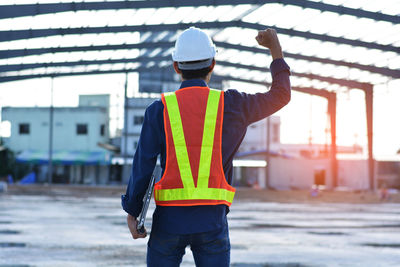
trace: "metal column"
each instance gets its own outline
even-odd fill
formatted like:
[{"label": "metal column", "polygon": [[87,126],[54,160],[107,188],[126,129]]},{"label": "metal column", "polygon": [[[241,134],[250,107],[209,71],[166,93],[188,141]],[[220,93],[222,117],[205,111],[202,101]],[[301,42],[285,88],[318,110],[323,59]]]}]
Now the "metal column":
[{"label": "metal column", "polygon": [[328,102],[328,111],[330,119],[331,144],[330,155],[331,163],[332,183],[332,187],[334,188],[338,186],[338,169],[337,154],[336,133],[336,103],[337,105],[336,93],[331,92],[329,93]]},{"label": "metal column", "polygon": [[271,125],[270,121],[270,117],[271,116],[267,117],[267,130],[266,149],[266,160],[267,164],[266,169],[266,173],[265,188],[269,189],[270,187],[271,174],[270,167],[271,169],[270,158],[270,141],[271,131],[270,129]]},{"label": "metal column", "polygon": [[366,110],[367,128],[368,150],[368,164],[369,180],[370,190],[374,190],[377,185],[375,184],[374,173],[374,168],[373,147],[373,85],[369,84],[365,84],[365,86],[363,89],[364,93],[365,91]]},{"label": "metal column", "polygon": [[128,99],[127,94],[128,78],[128,74],[126,71],[125,76],[124,95],[124,135],[123,133],[124,139],[124,145],[123,154],[124,164],[123,162],[124,169],[126,168],[127,156],[128,156],[127,151],[128,143],[127,145],[128,139],[128,102],[127,104]]},{"label": "metal column", "polygon": [[53,103],[53,91],[54,81],[54,77],[51,77],[51,92],[50,94],[51,100],[49,112],[49,142],[48,161],[48,183],[51,184],[52,182],[53,164],[52,160],[53,146],[53,119],[54,112]]}]

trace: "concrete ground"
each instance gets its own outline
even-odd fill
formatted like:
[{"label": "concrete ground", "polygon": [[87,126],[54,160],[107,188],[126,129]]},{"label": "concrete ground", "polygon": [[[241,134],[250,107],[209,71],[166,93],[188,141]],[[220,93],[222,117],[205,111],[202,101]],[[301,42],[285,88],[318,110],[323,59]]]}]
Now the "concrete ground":
[{"label": "concrete ground", "polygon": [[[382,203],[377,195],[370,193],[343,193],[325,192],[317,198],[310,198],[307,191],[288,192],[240,190],[229,215],[230,233],[232,249],[231,254],[232,267],[247,267],[269,266],[278,267],[337,266],[400,266],[400,206],[395,195],[389,202]],[[34,186],[32,187],[10,187],[7,194],[0,194],[0,267],[13,266],[145,266],[146,240],[132,240],[125,223],[126,215],[121,209],[119,196],[123,191],[123,187],[97,188],[66,186]],[[182,266],[194,266],[189,247],[184,257]],[[148,229],[151,223],[151,209],[148,220]]]}]

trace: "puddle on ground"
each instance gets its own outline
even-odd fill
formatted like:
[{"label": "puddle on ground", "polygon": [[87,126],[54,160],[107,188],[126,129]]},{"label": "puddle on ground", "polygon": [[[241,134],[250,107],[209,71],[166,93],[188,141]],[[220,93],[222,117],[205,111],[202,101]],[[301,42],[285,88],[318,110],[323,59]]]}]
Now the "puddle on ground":
[{"label": "puddle on ground", "polygon": [[[304,228],[304,226],[289,225],[283,224],[251,224],[251,227],[248,228],[252,228],[282,228]],[[309,228],[308,226],[307,228]]]},{"label": "puddle on ground", "polygon": [[338,232],[316,232],[310,231],[306,233],[317,235],[326,235],[330,236],[328,235],[338,236],[349,235],[348,233]]},{"label": "puddle on ground", "polygon": [[26,244],[25,243],[9,242],[0,242],[0,248],[4,248],[19,247],[26,247]]},{"label": "puddle on ground", "polygon": [[230,265],[233,267],[315,267],[312,265],[308,265],[300,263],[234,263]]},{"label": "puddle on ground", "polygon": [[20,234],[21,232],[20,231],[12,230],[0,230],[0,235],[3,234]]},{"label": "puddle on ground", "polygon": [[106,219],[108,220],[111,219],[109,220],[114,219],[122,219],[126,220],[126,216],[110,216],[104,215],[100,215],[95,217],[97,219]]},{"label": "puddle on ground", "polygon": [[248,247],[244,245],[232,244],[231,245],[231,249],[240,250],[247,250],[248,248]]},{"label": "puddle on ground", "polygon": [[9,221],[0,221],[0,224],[10,224],[13,222]]},{"label": "puddle on ground", "polygon": [[[281,228],[302,229],[353,229],[357,229],[378,228],[400,228],[400,224],[391,224],[369,225],[348,225],[342,226],[332,225],[326,226],[310,225],[300,226],[296,225],[276,224],[252,224],[248,227],[245,227],[247,229],[252,228],[258,229],[269,228]],[[244,227],[234,227],[235,229],[239,229],[244,228]]]},{"label": "puddle on ground", "polygon": [[124,220],[124,222],[114,222],[111,224],[116,225],[122,225],[127,226],[127,224]]},{"label": "puddle on ground", "polygon": [[388,243],[384,244],[376,243],[365,243],[361,245],[365,246],[381,248],[400,248],[400,243],[391,243],[393,244]]},{"label": "puddle on ground", "polygon": [[229,220],[253,220],[256,218],[252,217],[229,217]]}]

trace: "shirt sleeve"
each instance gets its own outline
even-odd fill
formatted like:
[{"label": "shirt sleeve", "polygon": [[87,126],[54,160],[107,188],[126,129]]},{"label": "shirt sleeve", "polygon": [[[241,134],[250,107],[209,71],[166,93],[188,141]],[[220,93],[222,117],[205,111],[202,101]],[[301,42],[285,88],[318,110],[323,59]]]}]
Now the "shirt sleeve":
[{"label": "shirt sleeve", "polygon": [[131,173],[128,185],[127,184],[126,194],[121,196],[121,203],[124,210],[131,215],[135,217],[138,217],[141,211],[143,204],[143,199],[151,178],[154,169],[156,164],[158,154],[160,154],[161,149],[161,137],[159,123],[160,118],[159,114],[162,113],[162,105],[161,101],[155,101],[145,110],[144,120],[137,148],[134,156]]},{"label": "shirt sleeve", "polygon": [[270,90],[264,93],[249,94],[236,91],[237,90],[229,90],[225,93],[232,97],[233,109],[237,109],[237,113],[241,114],[243,123],[247,126],[252,123],[262,119],[271,115],[289,103],[291,96],[291,88],[289,76],[290,76],[290,69],[284,59],[275,59],[271,64],[270,68],[272,77],[272,84]]}]

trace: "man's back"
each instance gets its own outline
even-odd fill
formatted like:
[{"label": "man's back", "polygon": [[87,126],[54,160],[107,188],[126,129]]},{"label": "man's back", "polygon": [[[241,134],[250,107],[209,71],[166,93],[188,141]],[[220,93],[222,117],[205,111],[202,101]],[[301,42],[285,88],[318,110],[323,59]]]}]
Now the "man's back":
[{"label": "man's back", "polygon": [[[250,94],[241,93],[235,90],[227,90],[224,94],[224,113],[222,133],[222,159],[225,176],[229,184],[232,184],[233,167],[232,160],[245,135],[248,125],[272,114],[287,104],[290,98],[289,68],[283,59],[273,61],[271,65],[271,73],[275,82],[268,93]],[[189,233],[210,231],[220,227],[226,222],[227,209],[225,205],[212,206],[174,207],[157,207],[154,216],[155,227],[171,233],[185,234]],[[164,107],[162,101],[158,100],[151,104],[146,111],[140,139],[133,163],[132,172],[139,184],[141,179],[146,180],[146,174],[151,174],[155,163],[142,160],[161,153],[161,168],[165,170],[166,154],[166,149],[164,127]],[[186,88],[196,86],[208,86],[203,80],[189,80],[182,83],[181,88]],[[134,187],[132,192],[127,192],[129,196],[137,196],[139,192]],[[131,205],[136,207],[139,203]],[[164,222],[159,224],[156,222]]]},{"label": "man's back", "polygon": [[[168,94],[174,102],[171,106],[165,101],[156,101],[147,108],[140,138],[134,158],[131,177],[127,189],[126,195],[122,196],[122,207],[128,213],[127,222],[133,238],[144,238],[147,234],[138,234],[136,229],[138,216],[142,206],[142,199],[156,163],[157,155],[161,154],[161,167],[167,175],[169,183],[168,192],[158,194],[162,188],[162,180],[155,189],[157,206],[153,216],[152,230],[148,244],[147,266],[179,266],[186,246],[190,245],[197,266],[229,266],[230,256],[230,247],[227,217],[232,196],[220,194],[221,190],[232,191],[233,158],[245,135],[247,127],[252,123],[273,114],[288,103],[290,99],[289,67],[283,59],[282,51],[275,31],[270,29],[260,32],[256,38],[259,44],[270,49],[273,60],[270,68],[273,79],[271,88],[267,93],[250,94],[240,93],[234,89],[219,93],[224,102],[218,102],[220,112],[218,116],[223,117],[222,124],[221,142],[218,146],[212,145],[212,155],[219,154],[220,175],[215,175],[209,167],[202,163],[203,157],[196,159],[187,159],[188,149],[202,150],[209,145],[203,145],[199,134],[192,132],[201,148],[195,148],[186,142],[186,135],[192,131],[184,131],[180,128],[191,127],[190,108],[181,108],[177,99],[181,89],[190,91],[192,87],[205,88],[210,92],[205,110],[205,118],[209,107],[210,94],[217,92],[206,88],[216,63],[214,58],[216,49],[210,38],[199,29],[191,28],[182,33],[177,40],[173,55],[175,71],[181,76],[183,81],[177,93]],[[196,178],[193,174],[193,166],[199,166],[205,182],[201,184],[206,190],[199,190],[196,186]],[[210,138],[213,127],[204,127],[202,132]],[[184,126],[179,117],[189,115]],[[173,110],[172,121],[169,115],[170,106]],[[196,43],[196,49],[186,49]],[[211,154],[207,152],[205,158],[211,159]],[[164,206],[163,200],[171,201]],[[217,179],[217,184],[213,179],[209,184],[210,178]],[[172,172],[168,173],[168,168],[173,168]],[[182,202],[190,205],[181,206]],[[168,160],[171,156],[177,159]],[[203,53],[196,53],[201,49]],[[174,151],[171,155],[168,151]]]}]

